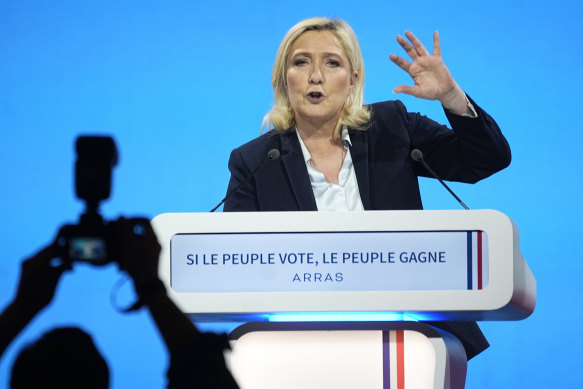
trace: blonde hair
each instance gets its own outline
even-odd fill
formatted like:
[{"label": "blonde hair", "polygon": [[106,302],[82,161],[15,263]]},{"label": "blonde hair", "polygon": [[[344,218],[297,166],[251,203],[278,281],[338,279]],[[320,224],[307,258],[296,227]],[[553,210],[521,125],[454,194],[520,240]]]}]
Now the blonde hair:
[{"label": "blonde hair", "polygon": [[357,73],[351,93],[347,98],[334,133],[338,136],[343,125],[358,129],[370,120],[370,111],[363,105],[364,83],[364,64],[359,44],[355,34],[351,27],[342,19],[330,19],[323,17],[316,17],[303,20],[289,30],[281,43],[277,52],[273,68],[271,81],[274,97],[274,106],[264,117],[261,129],[268,129],[285,130],[291,128],[295,123],[294,112],[286,90],[286,63],[291,47],[298,37],[307,31],[331,31],[339,41],[345,52],[349,61],[352,74]]}]

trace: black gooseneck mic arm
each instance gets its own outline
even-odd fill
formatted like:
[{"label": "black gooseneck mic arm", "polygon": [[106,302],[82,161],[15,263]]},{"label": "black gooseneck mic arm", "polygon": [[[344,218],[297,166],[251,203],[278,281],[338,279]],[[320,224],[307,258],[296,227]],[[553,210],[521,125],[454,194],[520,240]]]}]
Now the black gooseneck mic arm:
[{"label": "black gooseneck mic arm", "polygon": [[463,202],[445,183],[427,163],[423,157],[423,153],[418,149],[413,149],[411,152],[411,156],[414,161],[419,162],[431,173],[433,177],[437,179],[449,192],[463,207],[464,209],[469,210],[469,209]]},{"label": "black gooseneck mic arm", "polygon": [[265,166],[268,162],[278,160],[280,157],[280,152],[277,148],[273,148],[268,151],[264,160],[243,180],[239,184],[226,194],[226,195],[214,208],[210,210],[210,213],[214,212],[217,209],[234,193],[244,184],[248,182],[259,170]]}]

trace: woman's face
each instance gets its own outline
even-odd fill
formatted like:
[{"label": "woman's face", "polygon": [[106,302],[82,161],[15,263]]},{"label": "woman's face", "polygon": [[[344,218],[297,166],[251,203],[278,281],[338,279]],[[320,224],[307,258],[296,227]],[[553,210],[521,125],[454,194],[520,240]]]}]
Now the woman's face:
[{"label": "woman's face", "polygon": [[353,87],[354,80],[357,76],[356,72],[351,73],[351,66],[344,50],[335,35],[329,31],[307,31],[298,37],[291,47],[286,63],[286,88],[294,113],[295,121],[301,129],[305,124],[318,127],[328,124],[335,127],[345,102]]}]

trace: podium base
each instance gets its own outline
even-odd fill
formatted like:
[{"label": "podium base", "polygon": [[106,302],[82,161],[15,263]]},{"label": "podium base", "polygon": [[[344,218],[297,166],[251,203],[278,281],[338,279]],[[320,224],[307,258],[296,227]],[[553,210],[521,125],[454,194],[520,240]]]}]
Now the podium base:
[{"label": "podium base", "polygon": [[231,332],[232,352],[227,357],[227,363],[241,389],[264,389],[276,387],[280,389],[342,388],[397,389],[423,388],[456,389],[464,388],[467,368],[466,356],[460,341],[451,334],[425,324],[414,322],[304,322],[282,323],[258,322],[241,325]]}]

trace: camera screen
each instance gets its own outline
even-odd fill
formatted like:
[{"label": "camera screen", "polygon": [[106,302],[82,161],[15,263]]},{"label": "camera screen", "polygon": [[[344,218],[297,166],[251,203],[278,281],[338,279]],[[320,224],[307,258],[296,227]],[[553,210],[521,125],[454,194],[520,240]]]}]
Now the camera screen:
[{"label": "camera screen", "polygon": [[105,239],[98,237],[77,237],[71,239],[69,247],[69,255],[71,259],[75,261],[96,262],[107,260],[107,253]]}]

